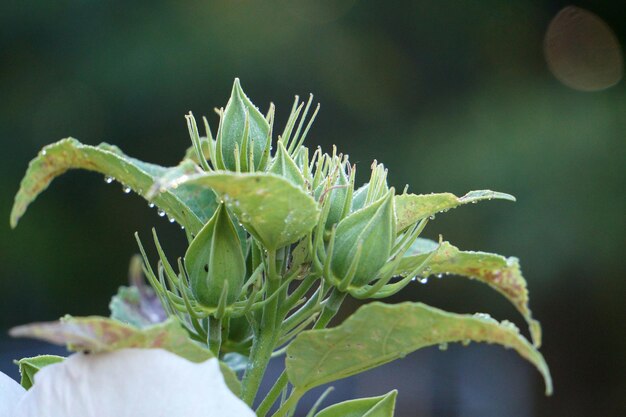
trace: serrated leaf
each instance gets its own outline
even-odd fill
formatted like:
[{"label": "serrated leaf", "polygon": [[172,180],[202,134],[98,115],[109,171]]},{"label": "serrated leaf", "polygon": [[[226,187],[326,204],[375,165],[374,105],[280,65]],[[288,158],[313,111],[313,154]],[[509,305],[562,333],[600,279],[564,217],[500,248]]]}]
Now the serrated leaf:
[{"label": "serrated leaf", "polygon": [[454,274],[472,278],[487,284],[508,299],[524,317],[528,324],[534,344],[539,347],[541,343],[541,329],[539,323],[534,319],[528,306],[529,300],[526,281],[521,272],[518,259],[513,257],[506,258],[500,255],[484,252],[462,251],[448,242],[443,242],[439,245],[432,241],[420,239],[400,262],[394,274],[405,276],[428,259],[426,269],[429,274]]},{"label": "serrated leaf", "polygon": [[212,172],[181,178],[180,182],[171,183],[170,186],[175,187],[180,184],[187,185],[197,185],[207,187],[217,192],[248,232],[260,241],[266,249],[274,250],[295,242],[309,232],[317,223],[319,216],[319,208],[313,198],[300,188],[294,185],[289,181],[274,174],[266,173],[250,173]]},{"label": "serrated leaf", "polygon": [[[11,214],[11,226],[15,227],[29,205],[40,193],[46,189],[53,179],[72,169],[83,169],[98,172],[108,177],[113,178],[134,190],[137,194],[144,195],[155,183],[157,178],[173,175],[179,176],[193,169],[194,164],[190,162],[169,168],[143,162],[125,155],[116,147],[106,144],[95,146],[84,145],[71,137],[45,147],[39,155],[31,161],[17,193]],[[216,206],[215,197],[212,192],[201,187],[189,185],[158,194],[152,202],[192,233],[196,233],[211,216]]]},{"label": "serrated leaf", "polygon": [[505,193],[496,192],[489,190],[477,190],[468,193],[462,197],[458,197],[450,193],[437,193],[420,195],[412,194],[404,194],[395,196],[395,201],[398,233],[410,226],[425,218],[436,214],[442,211],[446,211],[464,204],[473,203],[484,200],[501,199],[515,201],[515,197]]},{"label": "serrated leaf", "polygon": [[326,408],[315,415],[315,417],[393,417],[397,392],[398,391],[394,390],[382,396],[366,398],[351,400],[336,404]]},{"label": "serrated leaf", "polygon": [[404,303],[391,305],[375,302],[361,307],[341,325],[331,329],[304,331],[287,348],[286,368],[289,379],[300,393],[325,383],[354,375],[403,357],[423,347],[452,342],[470,341],[495,343],[514,349],[524,358],[536,366],[544,378],[547,395],[552,392],[552,383],[548,368],[541,354],[509,323],[499,323],[495,320],[476,316],[450,313],[419,303]]},{"label": "serrated leaf", "polygon": [[39,370],[48,365],[61,362],[66,359],[65,357],[54,355],[40,355],[35,357],[23,358],[14,362],[18,365],[21,378],[20,384],[26,389],[30,389],[34,382],[34,376]]},{"label": "serrated leaf", "polygon": [[[80,317],[66,316],[59,321],[34,323],[12,328],[9,332],[12,337],[25,337],[43,340],[50,343],[67,347],[71,351],[89,351],[94,353],[112,351],[127,348],[159,348],[169,351],[190,361],[199,363],[214,357],[213,353],[190,339],[187,333],[176,319],[171,318],[164,322],[141,329],[125,324],[113,319],[98,316]],[[220,362],[220,368],[227,384],[233,393],[240,395],[240,384],[234,372],[225,364]]]}]

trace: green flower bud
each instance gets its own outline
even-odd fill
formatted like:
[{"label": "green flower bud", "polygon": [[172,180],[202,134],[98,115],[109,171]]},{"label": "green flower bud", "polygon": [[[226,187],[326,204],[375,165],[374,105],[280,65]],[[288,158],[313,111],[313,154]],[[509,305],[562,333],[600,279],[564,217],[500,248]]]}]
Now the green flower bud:
[{"label": "green flower bud", "polygon": [[224,292],[226,306],[236,302],[242,288],[246,272],[245,260],[238,235],[224,205],[220,204],[212,217],[192,241],[185,255],[185,266],[190,279],[191,289],[198,302],[204,306],[214,308],[218,306],[220,298]]},{"label": "green flower bud", "polygon": [[393,187],[386,195],[369,205],[351,214],[338,223],[332,254],[331,266],[333,274],[340,280],[344,279],[348,274],[354,261],[357,262],[356,271],[351,282],[351,286],[363,286],[376,278],[376,274],[389,258],[393,246],[395,234],[394,193]]},{"label": "green flower bud", "polygon": [[215,152],[220,152],[224,167],[228,170],[235,170],[237,165],[235,152],[236,148],[240,158],[246,159],[248,150],[252,152],[255,168],[259,167],[263,154],[268,144],[269,134],[269,125],[267,121],[242,90],[238,79],[235,79],[230,99],[227,104],[222,118],[218,138],[219,147]]},{"label": "green flower bud", "polygon": [[366,183],[355,191],[354,191],[351,209],[352,213],[362,208],[365,204],[365,200],[366,200],[369,188],[369,183]]},{"label": "green flower bud", "polygon": [[276,174],[290,181],[295,185],[304,188],[305,182],[301,172],[293,159],[286,150],[282,142],[277,142],[277,152],[272,164],[269,169],[268,172]]},{"label": "green flower bud", "polygon": [[344,213],[344,207],[346,203],[346,199],[348,196],[350,183],[343,169],[341,169],[332,190],[330,190],[327,198],[330,198],[330,207],[328,217],[326,223],[326,228],[328,229],[341,220]]}]

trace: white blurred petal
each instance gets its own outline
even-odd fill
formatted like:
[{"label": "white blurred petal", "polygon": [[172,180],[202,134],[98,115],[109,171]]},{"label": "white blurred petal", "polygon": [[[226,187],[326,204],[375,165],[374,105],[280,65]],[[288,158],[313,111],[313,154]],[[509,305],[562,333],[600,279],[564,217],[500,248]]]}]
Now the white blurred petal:
[{"label": "white blurred petal", "polygon": [[12,417],[14,414],[14,409],[18,402],[25,392],[24,388],[18,383],[6,375],[0,372],[0,417]]},{"label": "white blurred petal", "polygon": [[35,384],[22,398],[16,411],[16,417],[173,417],[177,416],[194,417],[254,417],[255,413],[228,389],[220,372],[217,359],[211,359],[201,364],[194,363],[161,349],[124,349],[112,352],[86,355],[81,353],[72,355],[64,362],[47,366],[35,374]]}]

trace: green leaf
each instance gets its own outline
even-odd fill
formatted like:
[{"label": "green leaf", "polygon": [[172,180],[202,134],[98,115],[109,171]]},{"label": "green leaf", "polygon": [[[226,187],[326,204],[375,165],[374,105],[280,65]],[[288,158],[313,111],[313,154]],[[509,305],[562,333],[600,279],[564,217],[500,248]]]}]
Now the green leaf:
[{"label": "green leaf", "polygon": [[437,213],[451,209],[467,203],[475,203],[482,200],[502,199],[512,201],[516,201],[514,196],[504,193],[496,192],[489,190],[478,190],[467,193],[464,197],[458,197],[450,193],[427,194],[423,195],[408,194],[396,195],[395,200],[397,223],[397,229],[398,233],[421,220]]},{"label": "green leaf", "polygon": [[508,322],[499,323],[495,320],[478,315],[467,315],[450,313],[419,303],[404,303],[392,305],[375,302],[361,307],[341,325],[331,329],[305,331],[298,335],[287,349],[286,368],[289,379],[300,393],[319,385],[350,376],[387,363],[427,346],[455,342],[465,342],[470,341],[495,343],[514,349],[537,368],[544,377],[547,395],[552,392],[552,383],[548,368],[541,354],[520,334],[515,326]]},{"label": "green leaf", "polygon": [[393,417],[397,392],[398,391],[394,390],[382,396],[366,398],[351,400],[336,404],[326,408],[314,416],[317,417]]},{"label": "green leaf", "polygon": [[220,361],[219,363],[220,367],[220,371],[221,371],[224,378],[225,382],[228,387],[237,397],[241,397],[241,384],[235,372],[224,362]]},{"label": "green leaf", "polygon": [[231,96],[224,111],[221,127],[221,150],[223,159],[226,169],[234,171],[236,166],[234,152],[236,145],[241,152],[243,143],[243,138],[247,117],[249,124],[249,140],[253,141],[255,167],[258,167],[263,153],[267,145],[269,126],[267,121],[242,90],[239,79],[235,79],[232,90]]},{"label": "green leaf", "polygon": [[469,277],[487,284],[508,299],[524,317],[528,324],[534,344],[538,347],[541,343],[541,329],[539,323],[532,319],[532,315],[528,305],[529,299],[526,281],[521,272],[518,259],[514,257],[506,258],[500,255],[483,252],[462,251],[448,242],[442,242],[439,246],[435,242],[420,238],[409,251],[409,256],[404,256],[394,274],[405,276],[428,259],[426,266],[427,274],[454,274]]},{"label": "green leaf", "polygon": [[248,232],[260,241],[266,249],[275,250],[297,241],[311,230],[317,223],[319,216],[319,208],[313,198],[300,188],[294,185],[289,181],[274,174],[266,173],[249,173],[213,172],[184,177],[178,182],[173,182],[169,186],[175,187],[179,184],[188,185],[198,185],[210,188],[217,192]]},{"label": "green leaf", "polygon": [[51,355],[40,355],[40,356],[24,358],[14,362],[18,365],[21,378],[20,384],[26,389],[30,389],[34,383],[34,377],[37,372],[44,367],[51,364],[62,362],[65,358],[61,356]]},{"label": "green leaf", "polygon": [[[67,347],[71,351],[89,351],[95,353],[112,351],[127,348],[159,348],[169,351],[190,361],[198,363],[203,362],[214,357],[211,351],[192,341],[177,319],[171,318],[165,322],[141,329],[125,324],[113,319],[98,316],[80,317],[66,316],[59,321],[34,323],[12,328],[9,332],[12,337],[28,337]],[[225,364],[220,361],[220,368],[228,386],[237,396],[240,392],[240,384],[234,372]]]},{"label": "green leaf", "polygon": [[[47,146],[30,163],[15,199],[11,214],[11,226],[15,227],[29,205],[40,193],[46,189],[53,179],[72,169],[84,169],[97,172],[120,182],[140,195],[145,195],[160,177],[173,175],[178,176],[195,170],[195,164],[189,161],[183,163],[177,167],[167,168],[152,164],[145,163],[125,155],[116,147],[106,144],[101,144],[95,147],[83,144],[71,137]],[[210,190],[191,185],[186,185],[175,190],[165,191],[154,198],[153,203],[192,233],[196,233],[211,216],[216,207],[215,196]]]}]

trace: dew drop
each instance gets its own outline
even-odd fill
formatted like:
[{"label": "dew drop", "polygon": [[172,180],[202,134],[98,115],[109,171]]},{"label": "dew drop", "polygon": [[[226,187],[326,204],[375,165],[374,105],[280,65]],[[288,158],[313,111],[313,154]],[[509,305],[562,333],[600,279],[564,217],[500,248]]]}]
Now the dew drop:
[{"label": "dew drop", "polygon": [[442,273],[440,273],[435,276],[439,279],[443,278],[444,274]]},{"label": "dew drop", "polygon": [[447,350],[448,346],[448,343],[442,343],[438,345],[439,349],[439,350],[443,351]]},{"label": "dew drop", "polygon": [[175,221],[175,220],[173,217],[169,217],[168,215],[168,220],[170,223],[174,223]]},{"label": "dew drop", "polygon": [[126,194],[130,193],[131,191],[131,187],[130,187],[126,185],[125,184],[122,188],[122,191]]},{"label": "dew drop", "polygon": [[465,339],[461,341],[462,345],[466,347],[467,346],[471,343],[471,340],[469,339]]},{"label": "dew drop", "polygon": [[159,214],[157,215],[161,217],[165,216],[165,211],[161,210],[163,209],[158,209],[157,214]]},{"label": "dew drop", "polygon": [[44,156],[48,153],[47,152],[45,149],[41,151],[41,155]]},{"label": "dew drop", "polygon": [[493,320],[491,316],[489,314],[485,313],[475,313],[474,316],[476,318],[486,320]]},{"label": "dew drop", "polygon": [[423,278],[418,278],[418,282],[421,284],[427,284],[428,282],[428,277],[421,277]]},{"label": "dew drop", "polygon": [[109,176],[105,176],[104,178],[104,182],[108,184],[111,184],[115,179],[113,177]]},{"label": "dew drop", "polygon": [[477,204],[478,201],[476,200],[471,201],[472,204]]},{"label": "dew drop", "polygon": [[150,202],[148,205],[149,208],[154,208],[155,206],[155,204]]},{"label": "dew drop", "polygon": [[184,225],[180,225],[181,230],[185,230],[185,226]]},{"label": "dew drop", "polygon": [[434,215],[430,215],[429,218],[431,220],[435,220],[435,215],[433,214]]}]

